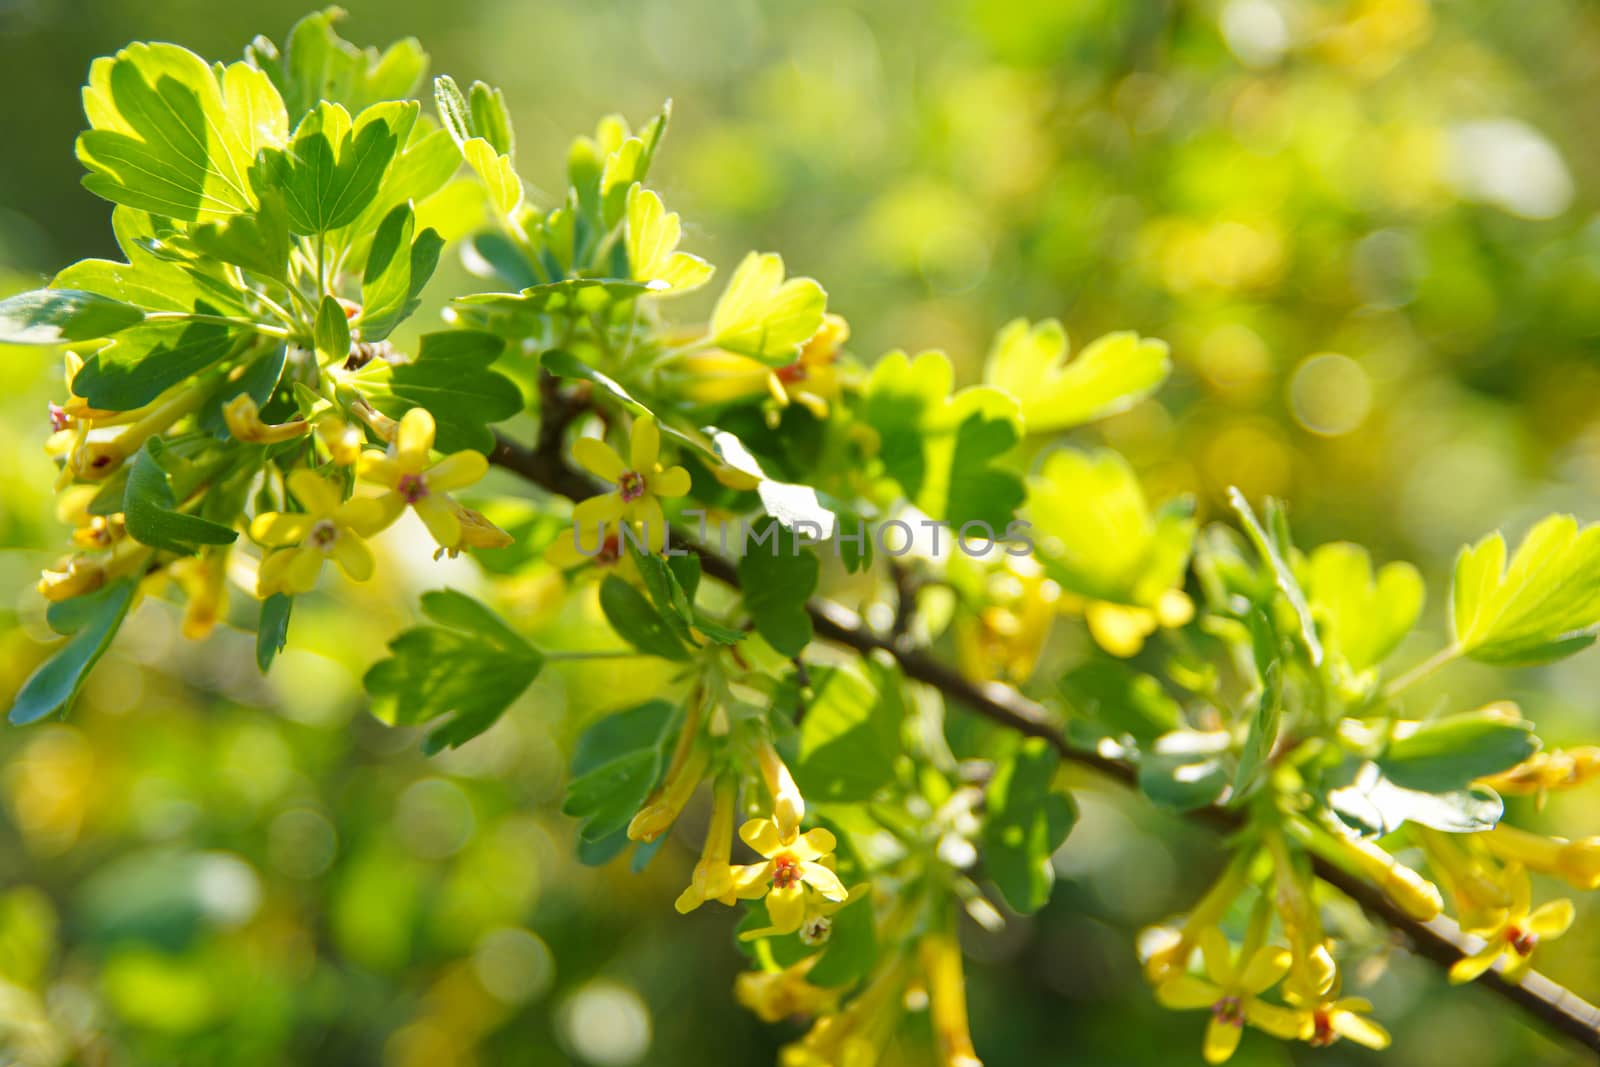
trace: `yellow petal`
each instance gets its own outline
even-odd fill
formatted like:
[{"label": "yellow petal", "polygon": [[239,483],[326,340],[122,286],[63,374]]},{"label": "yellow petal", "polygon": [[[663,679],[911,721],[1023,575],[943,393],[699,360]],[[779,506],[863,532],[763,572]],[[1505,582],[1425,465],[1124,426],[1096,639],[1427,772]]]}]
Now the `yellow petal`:
[{"label": "yellow petal", "polygon": [[332,549],[332,554],[346,574],[352,579],[358,581],[366,581],[371,577],[374,567],[374,559],[370,549],[361,538],[347,532],[341,532],[335,539]]},{"label": "yellow petal", "polygon": [[358,462],[358,475],[362,480],[392,488],[396,486],[404,473],[396,460],[392,459],[383,452],[369,450],[363,453]]},{"label": "yellow petal", "polygon": [[612,492],[590,497],[578,503],[573,509],[572,519],[575,524],[582,528],[586,544],[599,528],[620,518],[624,509],[623,502],[619,494]]},{"label": "yellow petal", "polygon": [[413,502],[412,507],[439,545],[445,548],[455,548],[461,538],[461,524],[448,498],[441,495],[429,495]]},{"label": "yellow petal", "polygon": [[1155,990],[1156,1000],[1166,1007],[1177,1010],[1189,1010],[1210,1007],[1224,995],[1222,990],[1212,983],[1198,977],[1186,974],[1179,974],[1160,983]]},{"label": "yellow petal", "polygon": [[691,478],[688,471],[683,466],[674,466],[660,472],[651,474],[647,477],[647,484],[650,491],[658,497],[673,498],[686,495],[691,489]]},{"label": "yellow petal", "polygon": [[1266,1002],[1254,997],[1246,997],[1243,1004],[1244,1017],[1254,1027],[1283,1040],[1295,1040],[1305,1032],[1306,1017],[1303,1012]]},{"label": "yellow petal", "polygon": [[1232,988],[1235,984],[1235,973],[1232,961],[1232,952],[1226,937],[1219,928],[1213,925],[1206,927],[1199,932],[1196,939],[1201,950],[1206,972],[1211,981],[1223,989]]},{"label": "yellow petal", "polygon": [[1354,1012],[1345,1010],[1335,1010],[1330,1017],[1330,1024],[1335,1032],[1345,1038],[1370,1049],[1381,1050],[1389,1046],[1391,1039],[1387,1031],[1379,1024]]},{"label": "yellow petal", "polygon": [[746,821],[740,828],[739,833],[742,840],[761,855],[769,859],[781,851],[783,846],[778,828],[773,822],[765,818],[756,818]]},{"label": "yellow petal", "polygon": [[1213,1065],[1226,1062],[1236,1050],[1242,1035],[1242,1028],[1213,1017],[1207,1027],[1203,1048],[1203,1055],[1206,1062]]},{"label": "yellow petal", "polygon": [[667,533],[667,524],[660,502],[655,496],[648,494],[631,504],[632,513],[631,517],[642,535],[639,539],[647,544],[651,553],[659,553],[665,544]]},{"label": "yellow petal", "polygon": [[288,566],[294,556],[294,550],[285,549],[270,553],[262,561],[259,567],[257,578],[258,582],[257,595],[263,598],[285,591]]},{"label": "yellow petal", "polygon": [[1574,920],[1574,907],[1571,900],[1563,898],[1545,903],[1530,913],[1524,925],[1528,930],[1542,938],[1555,938],[1565,933]]},{"label": "yellow petal", "polygon": [[596,438],[580,437],[573,444],[572,449],[573,457],[579,465],[598,477],[612,483],[616,483],[627,468],[624,462],[617,452],[604,442]]},{"label": "yellow petal", "polygon": [[314,589],[320,576],[324,557],[320,551],[310,548],[303,547],[287,550],[288,558],[284,578],[284,584],[286,591],[297,594],[308,593]]},{"label": "yellow petal", "polygon": [[768,862],[732,867],[732,891],[738,899],[758,899],[766,894],[773,872],[773,864]]},{"label": "yellow petal", "polygon": [[677,912],[681,914],[687,914],[695,910],[704,903],[704,899],[695,886],[691,885],[682,892],[676,900],[674,905]]},{"label": "yellow petal", "polygon": [[430,491],[447,492],[461,489],[476,483],[486,475],[489,465],[486,457],[475,451],[464,451],[450,454],[426,472],[426,483]]},{"label": "yellow petal", "polygon": [[361,537],[371,537],[391,525],[405,509],[405,500],[398,492],[389,492],[376,497],[363,497],[353,498],[343,503],[335,513],[336,520],[349,528]]},{"label": "yellow petal", "polygon": [[436,433],[435,419],[425,408],[416,407],[407,411],[400,421],[395,443],[395,458],[402,470],[410,474],[426,469],[429,452],[433,446]]},{"label": "yellow petal", "polygon": [[801,864],[800,875],[803,881],[809,884],[825,897],[833,901],[842,901],[847,898],[848,892],[835,873],[819,863],[806,862]]},{"label": "yellow petal", "polygon": [[1240,988],[1251,994],[1259,994],[1276,984],[1288,971],[1291,961],[1291,955],[1287,949],[1264,947],[1257,950],[1247,962],[1238,980]]},{"label": "yellow petal", "polygon": [[250,526],[250,536],[257,542],[268,547],[283,547],[298,544],[304,539],[314,520],[309,515],[302,513],[269,512],[256,516]]},{"label": "yellow petal", "polygon": [[1503,950],[1500,941],[1491,941],[1476,953],[1462,958],[1452,965],[1448,974],[1449,982],[1456,984],[1470,982],[1488,971]]},{"label": "yellow petal", "polygon": [[819,826],[801,835],[790,848],[797,858],[805,862],[813,861],[834,851],[837,846],[836,840],[831,832]]},{"label": "yellow petal", "polygon": [[652,471],[658,459],[660,446],[660,431],[653,416],[647,414],[639,417],[634,423],[630,438],[630,459],[633,470],[643,473]]},{"label": "yellow petal", "polygon": [[343,500],[343,494],[339,486],[307,469],[298,469],[288,474],[289,489],[310,515],[319,518],[331,516]]},{"label": "yellow petal", "polygon": [[1095,642],[1108,653],[1121,658],[1131,657],[1141,650],[1145,639],[1156,627],[1156,615],[1147,609],[1124,606],[1096,600],[1086,607],[1085,617]]},{"label": "yellow petal", "polygon": [[774,889],[766,895],[766,903],[772,929],[780,934],[792,933],[800,928],[805,918],[805,908],[804,895],[800,885],[796,884],[779,889]]}]

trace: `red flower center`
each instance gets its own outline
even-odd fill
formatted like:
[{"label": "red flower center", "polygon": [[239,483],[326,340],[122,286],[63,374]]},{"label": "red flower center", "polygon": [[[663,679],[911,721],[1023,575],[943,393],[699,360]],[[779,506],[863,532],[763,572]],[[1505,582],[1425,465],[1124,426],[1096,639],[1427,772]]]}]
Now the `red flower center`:
[{"label": "red flower center", "polygon": [[1523,957],[1527,957],[1531,955],[1537,946],[1539,939],[1537,935],[1518,926],[1512,925],[1507,928],[1505,936],[1508,944],[1517,954]]},{"label": "red flower center", "polygon": [[623,472],[618,481],[619,491],[623,502],[631,502],[643,496],[646,490],[646,481],[642,474],[631,470]]},{"label": "red flower center", "polygon": [[785,853],[775,858],[772,879],[773,889],[785,889],[793,885],[800,880],[801,867],[799,863],[792,855]]},{"label": "red flower center", "polygon": [[407,503],[413,504],[427,497],[429,493],[425,480],[421,474],[405,474],[399,479],[397,490]]},{"label": "red flower center", "polygon": [[1214,1017],[1220,1022],[1239,1028],[1244,1026],[1245,1020],[1241,998],[1231,995],[1222,997],[1213,1004],[1211,1010]]},{"label": "red flower center", "polygon": [[50,402],[48,406],[51,425],[54,431],[60,431],[69,427],[72,421],[62,406]]},{"label": "red flower center", "polygon": [[792,384],[807,379],[808,371],[803,361],[797,359],[792,363],[779,368],[775,372],[779,381],[785,384]]},{"label": "red flower center", "polygon": [[1308,1043],[1315,1047],[1326,1047],[1334,1043],[1338,1037],[1332,1026],[1331,1013],[1325,1009],[1319,1009],[1314,1012],[1313,1018],[1314,1028]]},{"label": "red flower center", "polygon": [[309,542],[315,547],[323,551],[329,551],[336,540],[338,533],[337,528],[331,520],[323,519],[314,524],[308,535]]}]

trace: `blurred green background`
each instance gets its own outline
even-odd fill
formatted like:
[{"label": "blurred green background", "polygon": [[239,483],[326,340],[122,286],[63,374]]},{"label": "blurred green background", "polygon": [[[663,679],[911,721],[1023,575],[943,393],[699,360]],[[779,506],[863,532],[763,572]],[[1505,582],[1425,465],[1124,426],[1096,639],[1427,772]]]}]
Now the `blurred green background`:
[{"label": "blurred green background", "polygon": [[[1442,628],[1444,570],[1461,542],[1555,509],[1596,519],[1600,383],[1600,7],[1580,0],[1070,0],[886,0],[870,3],[351,0],[344,34],[363,44],[419,36],[439,71],[503,86],[517,122],[519,167],[534,185],[559,183],[568,139],[611,110],[640,120],[673,97],[674,123],[655,178],[688,225],[685,246],[725,266],[749,248],[782,250],[792,271],[821,278],[867,360],[890,348],[944,347],[971,381],[995,329],[1013,316],[1060,317],[1078,344],[1120,327],[1170,340],[1178,368],[1168,389],[1096,431],[1133,460],[1156,495],[1192,490],[1213,516],[1225,485],[1287,497],[1305,542],[1350,538],[1422,566],[1433,582],[1427,624]],[[337,586],[297,607],[290,648],[266,681],[255,675],[251,634],[229,627],[201,646],[182,642],[171,605],[149,601],[98,670],[70,722],[0,730],[0,1023],[30,1063],[267,1065],[766,1064],[792,1030],[765,1028],[735,1008],[728,988],[739,964],[727,912],[672,913],[693,846],[672,847],[643,875],[578,867],[558,806],[575,705],[591,715],[636,700],[661,679],[578,670],[549,674],[489,736],[433,761],[364,711],[358,680],[424,588],[477,583],[473,567],[404,564],[398,551],[383,583]],[[1201,1019],[1157,1010],[1138,977],[1133,932],[1189,903],[1218,861],[1208,841],[1090,782],[1050,908],[996,936],[970,931],[975,1035],[988,1065],[1198,1063]],[[32,287],[74,258],[113,254],[108,207],[78,187],[79,87],[91,59],[131,40],[175,40],[213,59],[236,57],[256,32],[282,39],[301,3],[222,5],[191,0],[0,0],[0,276],[7,291]],[[62,544],[42,444],[61,369],[48,352],[10,349],[0,362],[0,704],[45,654],[47,632],[32,581]],[[1425,967],[1398,955],[1367,991],[1397,1038],[1388,1062],[1478,1065],[1579,1062],[1480,990],[1450,991]],[[1598,738],[1600,665],[1594,655],[1514,677],[1462,664],[1433,687],[1456,706],[1516,697],[1549,743]],[[1600,914],[1580,900],[1580,928],[1543,957],[1555,977],[1600,996]],[[534,575],[498,602],[534,632],[572,625],[549,582]],[[1291,1048],[1248,1036],[1235,1063],[1363,1062],[1361,1050]],[[1600,832],[1598,809],[1582,795],[1559,797],[1537,821],[1575,836]]]}]

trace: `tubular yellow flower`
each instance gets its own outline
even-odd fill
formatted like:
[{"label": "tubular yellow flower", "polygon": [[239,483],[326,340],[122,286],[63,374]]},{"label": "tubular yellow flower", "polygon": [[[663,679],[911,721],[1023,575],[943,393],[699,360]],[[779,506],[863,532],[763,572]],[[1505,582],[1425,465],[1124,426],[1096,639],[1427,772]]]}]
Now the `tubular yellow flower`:
[{"label": "tubular yellow flower", "polygon": [[37,585],[39,592],[49,601],[58,602],[96,591],[112,581],[140,572],[154,555],[153,551],[125,536],[120,536],[113,541],[109,552],[74,555],[59,565],[57,569],[44,571]]},{"label": "tubular yellow flower", "polygon": [[646,414],[635,420],[630,437],[630,454],[628,462],[603,441],[593,438],[579,438],[573,445],[573,455],[579,464],[598,477],[614,485],[615,489],[582,501],[573,509],[573,522],[583,530],[603,530],[606,524],[624,520],[634,525],[652,552],[660,551],[666,540],[666,521],[660,499],[683,496],[689,492],[691,482],[688,471],[679,465],[664,469],[660,463],[660,432],[653,416]]},{"label": "tubular yellow flower", "polygon": [[1437,917],[1443,909],[1443,899],[1436,885],[1399,861],[1379,845],[1348,832],[1329,831],[1320,833],[1298,818],[1289,818],[1283,826],[1314,851],[1321,851],[1334,861],[1357,872],[1375,884],[1410,917],[1425,922]]},{"label": "tubular yellow flower", "polygon": [[1541,751],[1511,769],[1480,780],[1502,795],[1535,795],[1538,806],[1542,807],[1547,793],[1583,785],[1600,773],[1600,747],[1584,746],[1575,748]]},{"label": "tubular yellow flower", "polygon": [[872,1067],[898,1024],[901,1013],[907,977],[907,961],[903,955],[896,954],[880,967],[863,992],[838,1011],[820,1017],[801,1040],[784,1047],[780,1056],[780,1067]]},{"label": "tubular yellow flower", "polygon": [[805,815],[804,800],[789,770],[769,739],[761,738],[756,745],[756,754],[761,773],[773,802],[774,821],[784,841],[793,840]]},{"label": "tubular yellow flower", "polygon": [[330,411],[317,417],[314,424],[317,437],[327,450],[333,463],[344,468],[359,462],[364,437],[358,426]]},{"label": "tubular yellow flower", "polygon": [[[1502,921],[1510,901],[1497,868],[1482,847],[1480,835],[1459,836],[1415,826],[1413,830],[1427,857],[1431,868],[1449,896],[1462,929],[1470,933],[1477,933],[1497,927]],[[1462,841],[1471,843],[1474,847],[1462,848]]]},{"label": "tubular yellow flower", "polygon": [[1205,1062],[1217,1065],[1230,1059],[1236,1049],[1246,1023],[1287,1041],[1302,1036],[1303,1020],[1294,1010],[1263,1001],[1260,996],[1284,977],[1290,966],[1290,952],[1281,948],[1264,946],[1254,950],[1236,967],[1226,938],[1218,927],[1210,926],[1200,931],[1197,939],[1205,962],[1206,978],[1183,973],[1167,978],[1156,987],[1156,997],[1164,1006],[1177,1010],[1208,1009],[1211,1013],[1203,1045]]},{"label": "tubular yellow flower", "polygon": [[488,471],[488,461],[481,453],[465,450],[448,455],[436,463],[428,462],[437,430],[432,415],[423,408],[411,408],[400,420],[397,433],[386,452],[368,451],[361,456],[358,467],[359,478],[390,490],[379,499],[385,512],[396,517],[409,504],[441,547],[451,550],[459,546],[463,534],[459,508],[447,495],[449,491],[464,488],[480,480]]},{"label": "tubular yellow flower", "polygon": [[825,863],[837,844],[830,831],[820,828],[786,839],[774,821],[763,818],[748,820],[740,829],[741,838],[764,858],[764,862],[740,867],[735,875],[735,892],[740,899],[758,899],[765,896],[770,926],[740,934],[744,940],[789,934],[800,929],[808,914],[807,892],[814,892],[826,901],[843,902],[848,898],[848,892],[838,877]]},{"label": "tubular yellow flower", "polygon": [[719,776],[714,788],[712,813],[701,856],[693,871],[691,883],[676,900],[675,907],[680,914],[690,913],[709,900],[715,900],[726,905],[735,904],[735,874],[737,870],[731,863],[731,852],[734,824],[737,784],[730,775]]},{"label": "tubular yellow flower", "polygon": [[289,474],[289,489],[306,510],[302,512],[274,512],[258,515],[250,525],[251,538],[273,550],[262,561],[258,576],[258,595],[264,598],[278,592],[306,593],[315,587],[325,560],[332,556],[348,576],[360,582],[371,577],[375,559],[364,540],[387,526],[394,518],[374,498],[343,499],[339,484],[302,468]]},{"label": "tubular yellow flower", "polygon": [[224,421],[235,440],[251,444],[271,444],[293,439],[304,435],[311,430],[310,424],[301,418],[282,424],[267,424],[261,419],[256,401],[247,394],[241,393],[223,406]]},{"label": "tubular yellow flower", "polygon": [[1501,859],[1517,862],[1526,868],[1561,877],[1576,888],[1587,890],[1600,889],[1600,837],[1591,837],[1575,841],[1531,833],[1503,823],[1479,836],[1489,851]]},{"label": "tubular yellow flower", "polygon": [[1480,950],[1455,962],[1449,970],[1449,979],[1453,984],[1473,981],[1504,957],[1502,975],[1509,981],[1518,982],[1531,966],[1533,955],[1540,942],[1561,936],[1574,920],[1574,908],[1571,901],[1564,898],[1550,901],[1531,911],[1531,887],[1527,874],[1520,864],[1512,863],[1505,868],[1503,879],[1510,903],[1500,923],[1493,929],[1485,932],[1485,943]]},{"label": "tubular yellow flower", "polygon": [[811,985],[805,978],[822,956],[814,953],[783,969],[745,972],[737,976],[734,989],[737,1002],[766,1023],[775,1023],[798,1016],[811,1016],[834,1010],[839,1000],[840,990]]},{"label": "tubular yellow flower", "polygon": [[1168,978],[1187,971],[1199,932],[1218,923],[1230,908],[1248,883],[1249,870],[1255,854],[1252,850],[1240,849],[1218,879],[1194,907],[1180,928],[1158,927],[1147,929],[1143,941],[1157,941],[1145,957],[1144,966],[1147,982],[1158,984]]},{"label": "tubular yellow flower", "polygon": [[90,482],[101,481],[112,474],[150,438],[169,429],[182,418],[198,409],[205,396],[205,390],[184,384],[170,390],[151,404],[134,412],[106,414],[102,419],[86,415],[78,421],[69,445],[64,451],[59,488],[75,480]]},{"label": "tubular yellow flower", "polygon": [[452,499],[449,502],[460,525],[461,535],[456,547],[442,550],[453,558],[459,554],[459,550],[468,548],[495,549],[506,547],[513,543],[511,535],[497,526],[478,511],[460,504]]},{"label": "tubular yellow flower", "polygon": [[182,625],[183,636],[190,640],[202,640],[210,634],[225,611],[227,600],[226,579],[227,551],[223,550],[175,560],[168,568],[170,574],[184,592],[187,598]]},{"label": "tubular yellow flower", "polygon": [[952,932],[943,931],[925,936],[920,943],[919,950],[929,989],[932,1025],[938,1042],[941,1067],[982,1067],[972,1042],[968,1017],[960,947]]},{"label": "tubular yellow flower", "polygon": [[653,841],[672,826],[699,784],[710,761],[709,747],[699,735],[699,715],[691,714],[686,721],[671,763],[662,782],[651,794],[630,822],[626,834],[632,840],[648,842]]},{"label": "tubular yellow flower", "polygon": [[1060,588],[1032,558],[1007,557],[986,584],[990,602],[979,612],[959,615],[956,627],[956,645],[961,668],[972,679],[981,681],[998,678],[1020,684],[1030,679],[1056,615]]}]

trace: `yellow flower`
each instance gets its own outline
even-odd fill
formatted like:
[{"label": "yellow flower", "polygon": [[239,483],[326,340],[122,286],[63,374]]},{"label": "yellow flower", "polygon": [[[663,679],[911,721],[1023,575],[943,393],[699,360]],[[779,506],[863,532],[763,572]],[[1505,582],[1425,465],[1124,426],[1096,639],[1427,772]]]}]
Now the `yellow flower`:
[{"label": "yellow flower", "polygon": [[246,393],[241,393],[225,404],[222,409],[224,420],[231,435],[239,442],[264,445],[290,440],[302,436],[309,431],[310,426],[304,419],[297,419],[281,424],[266,424],[260,417],[258,407],[254,399]]},{"label": "yellow flower", "polygon": [[1455,962],[1450,968],[1449,979],[1452,983],[1469,982],[1480,976],[1504,956],[1503,976],[1509,981],[1518,982],[1531,965],[1532,956],[1540,941],[1559,937],[1569,928],[1574,918],[1574,908],[1571,901],[1564,898],[1550,901],[1531,911],[1531,887],[1527,874],[1520,864],[1512,863],[1505,868],[1503,879],[1510,903],[1498,924],[1484,933],[1485,944],[1478,951]]},{"label": "yellow flower", "polygon": [[1021,684],[1029,679],[1050,632],[1060,594],[1059,585],[1046,577],[1035,559],[1010,557],[986,581],[988,601],[980,611],[959,616],[956,627],[956,647],[962,671],[975,681],[1005,680]]},{"label": "yellow flower", "polygon": [[675,907],[680,914],[688,914],[711,899],[730,906],[735,902],[735,875],[738,869],[731,864],[731,850],[737,786],[732,777],[724,775],[718,779],[714,789],[712,814],[701,857],[693,870],[691,883],[676,900]]},{"label": "yellow flower", "polygon": [[848,899],[848,892],[838,877],[825,863],[837,844],[833,835],[825,829],[819,828],[785,838],[776,822],[763,818],[748,820],[740,829],[741,838],[764,858],[764,862],[743,866],[735,873],[735,892],[740,899],[758,899],[765,896],[770,926],[741,934],[744,940],[794,933],[800,929],[808,916],[808,893],[814,893],[823,900],[838,903]]},{"label": "yellow flower", "polygon": [[1389,1033],[1380,1025],[1367,1017],[1373,1010],[1371,1003],[1364,998],[1354,997],[1333,998],[1325,995],[1306,1003],[1300,1003],[1293,993],[1286,995],[1302,1014],[1303,1039],[1315,1047],[1326,1047],[1343,1038],[1373,1050],[1382,1050],[1389,1046],[1391,1039]]},{"label": "yellow flower", "polygon": [[52,421],[60,428],[46,443],[47,453],[63,462],[57,485],[58,490],[76,480],[88,482],[102,481],[112,474],[150,438],[165,431],[198,408],[206,395],[205,389],[187,384],[175,387],[148,405],[129,412],[102,412],[71,402],[66,407],[52,411]]},{"label": "yellow flower", "polygon": [[626,551],[615,528],[586,531],[575,521],[570,531],[561,533],[547,548],[544,555],[545,562],[558,569],[567,571],[591,565],[606,571],[612,571],[631,583],[638,578],[637,568],[630,553]]},{"label": "yellow flower", "polygon": [[1531,833],[1501,822],[1492,829],[1474,837],[1498,858],[1522,864],[1525,868],[1560,877],[1576,888],[1587,890],[1600,889],[1600,837],[1591,837],[1575,841]]},{"label": "yellow flower", "polygon": [[664,469],[659,461],[660,433],[653,416],[646,414],[635,420],[630,437],[630,456],[627,462],[605,442],[594,438],[580,438],[573,444],[573,455],[580,465],[617,488],[582,501],[573,509],[573,521],[581,528],[602,530],[607,523],[624,520],[635,525],[652,552],[660,551],[666,539],[666,522],[660,499],[687,495],[691,485],[689,472],[679,465]]},{"label": "yellow flower", "polygon": [[626,834],[630,840],[652,842],[672,826],[696,789],[710,761],[709,748],[699,736],[699,716],[692,713],[686,722],[675,750],[673,759],[661,784],[655,788],[629,823]]},{"label": "yellow flower", "polygon": [[1163,926],[1148,928],[1139,939],[1147,982],[1158,984],[1175,975],[1186,972],[1200,932],[1220,921],[1229,910],[1248,883],[1251,864],[1257,853],[1248,849],[1239,849],[1217,880],[1192,909],[1181,927]]},{"label": "yellow flower", "polygon": [[359,427],[329,410],[315,419],[315,435],[324,445],[333,463],[346,468],[359,462],[364,437]]},{"label": "yellow flower", "polygon": [[449,500],[461,530],[460,538],[455,548],[443,549],[453,558],[464,548],[498,549],[506,547],[513,543],[511,535],[497,526],[478,511]]},{"label": "yellow flower", "polygon": [[1246,1023],[1287,1041],[1302,1036],[1302,1019],[1294,1010],[1261,1000],[1261,994],[1276,984],[1289,971],[1290,953],[1284,949],[1267,945],[1257,949],[1237,969],[1226,939],[1219,928],[1210,926],[1200,932],[1197,939],[1205,962],[1206,978],[1183,973],[1167,978],[1156,987],[1156,997],[1164,1006],[1179,1010],[1208,1009],[1211,1013],[1202,1052],[1207,1063],[1220,1064],[1230,1059],[1237,1047]]},{"label": "yellow flower", "polygon": [[798,1016],[816,1015],[835,1009],[841,990],[814,986],[805,977],[821,958],[821,954],[813,954],[788,967],[782,969],[745,972],[737,976],[734,989],[736,1000],[764,1022],[775,1023]]},{"label": "yellow flower", "polygon": [[386,452],[368,451],[361,456],[357,472],[363,480],[386,487],[390,491],[378,499],[385,512],[396,517],[408,504],[417,514],[441,548],[454,549],[461,543],[463,531],[458,507],[447,493],[477,483],[488,471],[488,460],[479,452],[465,450],[448,455],[436,463],[428,462],[436,433],[434,418],[424,408],[412,408],[401,419],[395,436]]},{"label": "yellow flower", "polygon": [[689,353],[670,362],[665,372],[672,389],[691,403],[711,407],[750,400],[764,395],[770,398],[769,421],[774,423],[789,404],[800,404],[820,420],[827,417],[831,404],[842,391],[837,365],[840,349],[851,333],[847,321],[840,316],[828,313],[816,334],[802,348],[794,361],[776,369],[752,358],[718,349]]},{"label": "yellow flower", "polygon": [[961,951],[954,935],[947,930],[924,937],[920,944],[920,954],[929,989],[932,1024],[939,1047],[941,1067],[982,1067],[971,1040],[962,967]]},{"label": "yellow flower", "polygon": [[188,640],[202,640],[210,634],[225,611],[227,602],[226,573],[227,551],[222,550],[176,560],[167,568],[170,574],[184,592],[187,598],[182,626],[182,635]]},{"label": "yellow flower", "polygon": [[249,526],[252,539],[274,550],[263,559],[258,573],[258,595],[264,598],[278,592],[296,594],[308,592],[315,587],[325,560],[332,556],[350,578],[362,582],[371,576],[375,560],[364,540],[387,526],[394,518],[373,498],[344,499],[339,484],[302,468],[289,473],[288,481],[291,492],[306,510],[302,512],[271,512],[258,515]]},{"label": "yellow flower", "polygon": [[764,780],[773,802],[774,821],[782,838],[786,841],[794,838],[804,817],[805,811],[804,800],[790,772],[770,740],[761,737],[756,746],[756,756]]},{"label": "yellow flower", "polygon": [[1502,795],[1534,795],[1538,806],[1542,807],[1548,792],[1580,786],[1600,774],[1600,747],[1584,746],[1576,748],[1541,751],[1507,771],[1479,780]]},{"label": "yellow flower", "polygon": [[820,1016],[800,1041],[784,1047],[780,1056],[780,1067],[871,1067],[897,1027],[904,999],[907,970],[905,956],[896,953],[884,963],[862,992],[840,1010]]},{"label": "yellow flower", "polygon": [[1083,601],[1073,597],[1063,597],[1061,601],[1064,610],[1080,605],[1091,634],[1098,645],[1108,653],[1123,658],[1133,657],[1142,649],[1146,639],[1159,628],[1174,629],[1185,625],[1193,618],[1194,608],[1192,601],[1182,590],[1174,588],[1162,592],[1152,607],[1147,607],[1096,600]]}]

